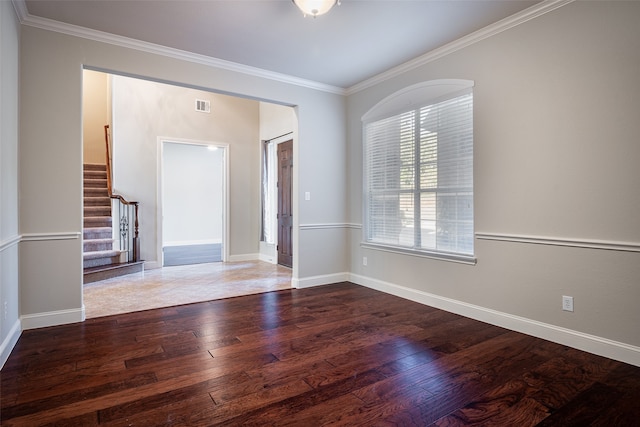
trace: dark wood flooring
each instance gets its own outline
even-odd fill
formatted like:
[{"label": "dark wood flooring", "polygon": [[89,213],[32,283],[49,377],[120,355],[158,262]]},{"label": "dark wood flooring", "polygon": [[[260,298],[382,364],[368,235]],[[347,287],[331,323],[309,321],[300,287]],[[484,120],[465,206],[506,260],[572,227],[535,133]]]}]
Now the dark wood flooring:
[{"label": "dark wood flooring", "polygon": [[1,426],[131,426],[280,425],[303,426],[326,425],[363,426],[491,425],[506,426],[640,426],[640,368],[469,319],[352,284],[344,283],[301,290],[288,290],[93,319],[83,323],[25,331],[1,372]]}]

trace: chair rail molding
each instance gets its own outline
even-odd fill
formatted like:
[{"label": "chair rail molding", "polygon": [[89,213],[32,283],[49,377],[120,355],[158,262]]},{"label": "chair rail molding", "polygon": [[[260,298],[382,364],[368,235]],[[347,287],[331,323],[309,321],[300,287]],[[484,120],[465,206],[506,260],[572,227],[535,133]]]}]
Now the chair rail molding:
[{"label": "chair rail molding", "polygon": [[53,232],[49,233],[24,233],[22,236],[21,241],[37,241],[60,240],[72,240],[79,239],[81,235],[81,232]]},{"label": "chair rail molding", "polygon": [[640,252],[640,243],[634,242],[626,242],[591,239],[581,239],[560,237],[527,235],[484,232],[477,232],[475,235],[477,240],[485,240],[531,244],[573,247],[604,250],[609,250],[629,252]]},{"label": "chair rail molding", "polygon": [[317,223],[311,224],[300,224],[299,227],[300,230],[306,230],[329,229],[340,229],[342,228],[357,229],[361,228],[361,225],[352,223]]},{"label": "chair rail molding", "polygon": [[2,252],[7,249],[18,244],[22,239],[22,235],[18,235],[11,237],[3,241],[0,241],[0,252]]}]

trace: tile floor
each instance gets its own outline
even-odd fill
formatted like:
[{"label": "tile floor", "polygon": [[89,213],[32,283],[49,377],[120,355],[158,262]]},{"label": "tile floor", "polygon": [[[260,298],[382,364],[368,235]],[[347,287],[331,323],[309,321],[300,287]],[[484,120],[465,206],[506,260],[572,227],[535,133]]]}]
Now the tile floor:
[{"label": "tile floor", "polygon": [[143,273],[118,277],[84,285],[83,293],[86,317],[90,318],[210,300],[291,288],[291,270],[285,267],[259,261],[216,263],[166,267],[160,269],[148,270]]}]

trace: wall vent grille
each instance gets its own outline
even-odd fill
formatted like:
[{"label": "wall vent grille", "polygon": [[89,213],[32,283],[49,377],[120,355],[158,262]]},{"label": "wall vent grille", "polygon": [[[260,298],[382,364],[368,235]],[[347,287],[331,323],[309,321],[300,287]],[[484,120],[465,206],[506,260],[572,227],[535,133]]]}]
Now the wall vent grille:
[{"label": "wall vent grille", "polygon": [[195,102],[195,110],[199,112],[210,113],[210,101],[208,100],[204,100],[196,99]]}]

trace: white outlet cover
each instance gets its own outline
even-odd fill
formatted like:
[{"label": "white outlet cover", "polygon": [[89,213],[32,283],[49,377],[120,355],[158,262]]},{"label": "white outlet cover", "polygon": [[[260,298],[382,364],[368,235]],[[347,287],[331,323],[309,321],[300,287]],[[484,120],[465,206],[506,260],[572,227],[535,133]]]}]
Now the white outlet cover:
[{"label": "white outlet cover", "polygon": [[562,299],[562,309],[565,311],[573,312],[574,311],[573,298],[574,297],[568,296],[563,296]]}]

